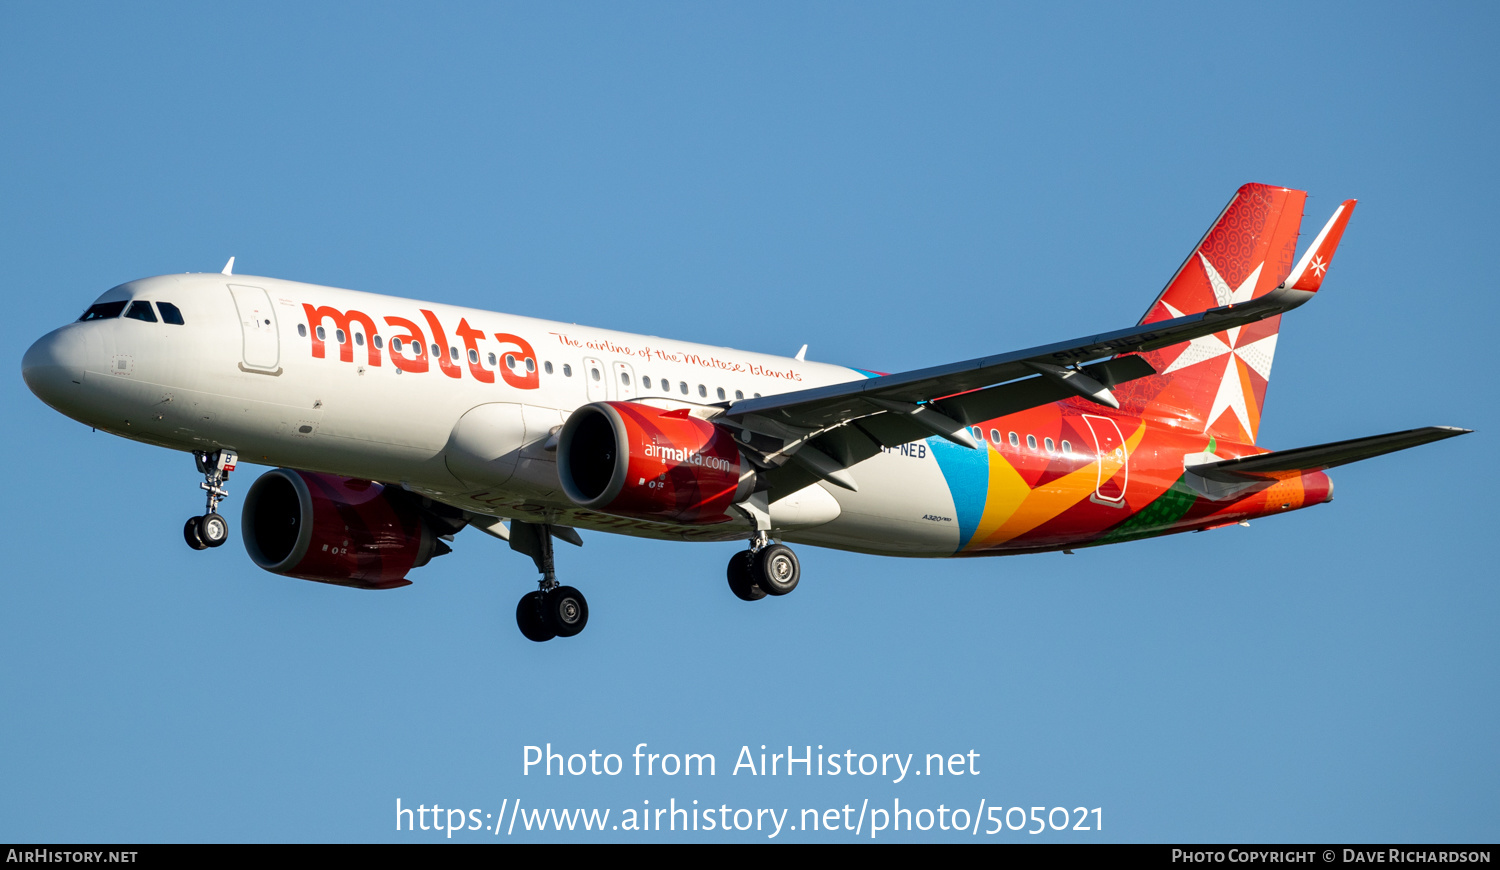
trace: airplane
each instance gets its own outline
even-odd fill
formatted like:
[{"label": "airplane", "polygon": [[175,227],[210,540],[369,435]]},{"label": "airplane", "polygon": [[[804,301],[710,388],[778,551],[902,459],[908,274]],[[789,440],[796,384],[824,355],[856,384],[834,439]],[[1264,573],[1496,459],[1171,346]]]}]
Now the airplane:
[{"label": "airplane", "polygon": [[1441,425],[1276,452],[1255,444],[1282,316],[1317,294],[1357,201],[1347,199],[1295,261],[1306,192],[1251,183],[1240,188],[1135,326],[893,375],[792,358],[262,277],[222,272],[157,276],[105,291],[77,320],[41,337],[23,356],[23,377],[34,394],[59,412],[99,430],[194,455],[207,507],[183,526],[189,547],[221,547],[231,533],[218,508],[239,460],[271,466],[246,493],[240,532],[253,563],[278,575],[376,591],[411,585],[406,575],[448,551],[456,533],[472,526],[532,558],[541,579],[517,604],[517,627],[533,642],[578,635],[589,621],[586,598],[556,578],[553,539],[581,545],[579,529],[667,540],[748,542],[727,565],[729,590],[746,602],[786,595],[800,582],[800,563],[788,543],[905,557],[966,557],[1063,551],[1241,523],[1332,501],[1328,468],[1470,432]]}]

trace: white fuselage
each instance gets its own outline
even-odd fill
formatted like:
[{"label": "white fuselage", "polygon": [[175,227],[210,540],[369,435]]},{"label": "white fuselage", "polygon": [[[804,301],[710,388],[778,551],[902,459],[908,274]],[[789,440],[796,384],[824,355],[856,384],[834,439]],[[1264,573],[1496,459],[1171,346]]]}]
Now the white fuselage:
[{"label": "white fuselage", "polygon": [[[260,277],[187,273],[133,281],[106,292],[95,304],[127,300],[167,302],[181,310],[183,325],[120,317],[69,324],[38,342],[27,355],[28,381],[45,401],[77,420],[115,434],[177,450],[235,449],[243,461],[383,481],[475,513],[651,537],[738,541],[754,533],[748,520],[701,526],[679,526],[611,516],[578,508],[562,492],[548,440],[574,409],[595,401],[645,401],[669,407],[701,406],[860,379],[867,375],[848,368],[654,337]],[[952,496],[936,461],[937,443],[919,442],[876,454],[853,469],[861,485],[857,492],[817,483],[793,493],[774,493],[770,511],[778,536],[821,546],[911,556],[951,556],[959,546]]]}]

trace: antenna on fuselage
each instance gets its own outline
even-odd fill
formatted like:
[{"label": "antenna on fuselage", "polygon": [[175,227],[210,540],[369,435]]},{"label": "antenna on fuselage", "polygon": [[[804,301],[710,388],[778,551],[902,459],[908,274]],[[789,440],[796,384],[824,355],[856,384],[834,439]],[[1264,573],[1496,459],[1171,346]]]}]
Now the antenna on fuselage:
[{"label": "antenna on fuselage", "polygon": [[804,344],[795,356],[794,359],[801,361],[805,361],[805,355],[808,348],[808,344]]},{"label": "antenna on fuselage", "polygon": [[221,272],[224,275],[232,275],[232,271],[236,257],[231,256]]}]

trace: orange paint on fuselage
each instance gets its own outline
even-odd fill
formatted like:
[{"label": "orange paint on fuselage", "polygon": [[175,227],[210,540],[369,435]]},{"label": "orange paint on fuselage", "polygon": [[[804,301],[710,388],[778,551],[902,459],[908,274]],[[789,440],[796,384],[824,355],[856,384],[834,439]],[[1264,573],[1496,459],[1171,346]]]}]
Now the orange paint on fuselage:
[{"label": "orange paint on fuselage", "polygon": [[[1111,414],[1100,408],[1062,402],[986,422],[980,429],[987,435],[988,486],[982,515],[971,537],[962,543],[961,555],[981,555],[1089,545],[1213,527],[1321,503],[1331,494],[1331,484],[1322,472],[1290,473],[1273,480],[1210,494],[1194,488],[1185,476],[1191,465],[1265,453],[1265,448],[1163,426],[1154,421]],[[1123,437],[1123,448],[1112,439],[1116,426]],[[1010,444],[1009,433],[1017,432],[1017,445]]]}]

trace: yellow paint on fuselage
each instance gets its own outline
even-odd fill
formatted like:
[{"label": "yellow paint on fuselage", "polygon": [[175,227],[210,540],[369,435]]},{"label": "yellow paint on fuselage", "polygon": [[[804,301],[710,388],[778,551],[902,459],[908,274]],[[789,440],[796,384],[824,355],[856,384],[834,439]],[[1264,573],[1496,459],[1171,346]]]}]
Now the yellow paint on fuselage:
[{"label": "yellow paint on fuselage", "polygon": [[[975,533],[963,549],[968,551],[988,549],[1011,541],[1051,520],[1095,492],[1100,482],[1111,479],[1124,463],[1124,457],[1116,458],[1115,452],[1104,458],[1102,473],[1098,459],[1035,489],[1029,488],[1019,473],[999,451],[991,451],[989,458],[989,484],[985,509]],[[1145,425],[1141,422],[1124,443],[1127,455],[1134,452],[1145,434]]]}]

